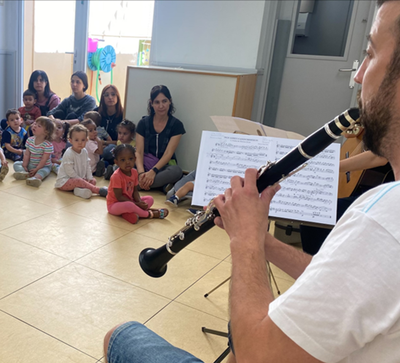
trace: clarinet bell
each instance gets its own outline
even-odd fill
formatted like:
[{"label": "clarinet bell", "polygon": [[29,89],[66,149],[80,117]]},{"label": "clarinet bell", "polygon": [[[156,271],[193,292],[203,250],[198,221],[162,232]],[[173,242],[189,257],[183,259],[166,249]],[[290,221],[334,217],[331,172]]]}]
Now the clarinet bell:
[{"label": "clarinet bell", "polygon": [[167,269],[167,263],[169,259],[167,261],[162,257],[166,255],[160,251],[160,247],[159,249],[149,248],[145,248],[147,249],[142,250],[139,256],[139,263],[143,271],[148,275],[154,278],[162,277],[166,273]]}]

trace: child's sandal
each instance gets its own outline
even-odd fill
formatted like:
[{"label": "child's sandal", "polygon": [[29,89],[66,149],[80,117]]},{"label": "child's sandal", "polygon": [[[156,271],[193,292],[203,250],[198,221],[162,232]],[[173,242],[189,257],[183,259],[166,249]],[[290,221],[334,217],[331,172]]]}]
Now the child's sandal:
[{"label": "child's sandal", "polygon": [[[169,210],[164,208],[160,209],[155,209],[151,210],[151,209],[148,210],[149,214],[149,217],[147,217],[151,219],[154,218],[163,219],[167,217],[169,213]],[[154,216],[154,212],[158,212],[159,214],[159,216],[158,217]]]}]

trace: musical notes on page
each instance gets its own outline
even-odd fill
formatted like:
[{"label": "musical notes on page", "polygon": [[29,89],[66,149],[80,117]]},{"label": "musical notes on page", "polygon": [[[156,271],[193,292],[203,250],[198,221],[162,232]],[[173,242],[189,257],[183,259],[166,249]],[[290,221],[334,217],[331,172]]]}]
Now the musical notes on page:
[{"label": "musical notes on page", "polygon": [[[246,168],[254,168],[258,169],[268,161],[277,161],[299,144],[298,140],[235,134],[231,134],[203,131],[196,174],[196,182],[192,203],[196,205],[206,206],[212,198],[223,193],[230,185],[230,180],[235,174],[243,177]],[[280,218],[334,225],[336,220],[337,193],[340,145],[333,144],[308,162],[308,166],[281,183],[281,189],[276,195],[271,203],[270,216]]]}]

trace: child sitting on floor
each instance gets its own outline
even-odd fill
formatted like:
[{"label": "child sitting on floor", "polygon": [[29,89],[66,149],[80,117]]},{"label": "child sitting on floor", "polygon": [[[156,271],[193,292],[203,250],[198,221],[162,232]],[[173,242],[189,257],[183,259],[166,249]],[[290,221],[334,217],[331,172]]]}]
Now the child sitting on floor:
[{"label": "child sitting on floor", "polygon": [[121,215],[124,219],[133,224],[137,223],[140,218],[157,218],[164,219],[168,214],[168,209],[150,209],[154,202],[153,198],[149,196],[140,197],[138,190],[138,175],[137,170],[133,168],[136,161],[135,152],[135,148],[128,144],[121,144],[113,150],[115,164],[119,167],[114,173],[111,178],[109,186],[109,191],[107,197],[107,208],[109,213],[113,215]]},{"label": "child sitting on floor", "polygon": [[189,197],[193,194],[191,193],[194,189],[195,177],[196,171],[194,170],[185,176],[174,185],[174,186],[167,194],[165,203],[173,206],[177,207],[179,202]]},{"label": "child sitting on floor", "polygon": [[[99,112],[95,111],[88,111],[84,116],[84,120],[89,119],[93,121],[96,125],[96,127],[97,135],[100,140],[109,142],[113,142],[112,138],[111,137],[105,129],[104,127],[100,126],[102,118]],[[106,144],[103,141],[103,146]]]},{"label": "child sitting on floor", "polygon": [[53,152],[53,146],[51,142],[54,131],[54,123],[50,118],[41,116],[32,124],[31,129],[34,135],[26,140],[26,149],[23,157],[23,161],[16,161],[14,164],[14,177],[18,180],[26,180],[26,184],[35,187],[39,187],[44,179],[51,173],[51,161],[50,157]]},{"label": "child sitting on floor", "polygon": [[22,127],[23,127],[27,132],[29,128],[37,118],[41,116],[41,112],[38,106],[35,105],[36,101],[36,94],[30,90],[28,88],[23,94],[23,100],[24,106],[19,108],[18,110],[20,113],[23,123]]},{"label": "child sitting on floor", "polygon": [[63,191],[73,191],[76,196],[87,199],[91,198],[93,192],[94,193],[106,197],[107,193],[107,187],[100,188],[96,187],[96,180],[93,178],[90,165],[87,151],[85,147],[87,141],[88,133],[87,128],[79,124],[72,126],[69,132],[69,142],[73,145],[67,149],[63,156],[57,177],[55,187]]},{"label": "child sitting on floor", "polygon": [[61,164],[62,156],[67,148],[67,138],[70,126],[70,124],[63,122],[58,119],[53,120],[55,126],[55,130],[52,143],[53,147],[53,154],[51,155],[51,159],[52,165],[51,169],[57,176],[58,170]]},{"label": "child sitting on floor", "polygon": [[0,147],[0,182],[3,181],[9,170],[8,163],[5,157],[3,150]]},{"label": "child sitting on floor", "polygon": [[98,137],[95,123],[90,119],[84,119],[81,124],[81,125],[85,126],[88,130],[88,140],[85,147],[88,153],[90,161],[91,170],[93,174],[98,177],[103,177],[105,170],[105,162],[99,159],[103,152],[103,143]]},{"label": "child sitting on floor", "polygon": [[22,122],[19,111],[15,109],[9,109],[6,114],[6,119],[7,125],[6,129],[2,132],[1,146],[4,152],[5,156],[13,161],[17,161],[22,160],[25,147],[25,143],[27,138],[27,134],[26,130],[21,127]]},{"label": "child sitting on floor", "polygon": [[[117,146],[123,144],[129,144],[134,147],[135,147],[136,143],[135,139],[136,131],[136,125],[132,122],[128,120],[123,120],[117,127],[118,137]],[[106,180],[110,180],[111,176],[113,173],[118,167],[116,164],[107,166],[106,173],[105,171],[104,177]]]}]

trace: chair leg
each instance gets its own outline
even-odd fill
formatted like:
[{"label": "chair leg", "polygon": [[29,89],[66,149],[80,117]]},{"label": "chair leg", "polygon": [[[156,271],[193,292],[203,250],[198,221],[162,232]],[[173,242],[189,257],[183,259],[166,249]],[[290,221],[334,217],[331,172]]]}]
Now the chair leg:
[{"label": "chair leg", "polygon": [[[205,327],[202,327],[202,332],[204,333],[208,333],[214,335],[225,337],[228,337],[228,333],[215,330],[209,329]],[[224,358],[228,355],[230,351],[230,347],[228,345],[228,348],[212,363],[218,363],[222,362]]]},{"label": "chair leg", "polygon": [[228,347],[214,362],[215,363],[219,363],[223,361],[226,356],[228,356],[229,352],[230,352],[230,348]]},{"label": "chair leg", "polygon": [[229,281],[231,277],[229,277],[221,283],[210,291],[204,295],[204,297],[208,297],[209,295],[210,294],[224,284],[228,281]]},{"label": "chair leg", "polygon": [[228,337],[228,333],[214,330],[206,328],[207,327],[202,327],[202,331],[203,333],[207,333],[220,336],[224,337]]}]

